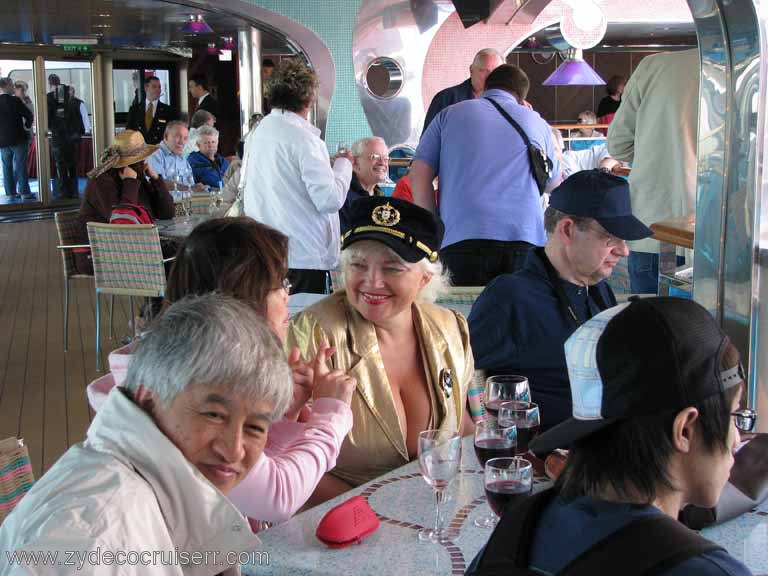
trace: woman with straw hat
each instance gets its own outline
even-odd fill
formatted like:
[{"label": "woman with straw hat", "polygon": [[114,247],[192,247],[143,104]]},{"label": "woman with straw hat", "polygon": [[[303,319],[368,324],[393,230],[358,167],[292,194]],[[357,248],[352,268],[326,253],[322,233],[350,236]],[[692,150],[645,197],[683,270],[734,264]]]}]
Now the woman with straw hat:
[{"label": "woman with straw hat", "polygon": [[[113,144],[102,153],[98,166],[88,173],[88,181],[79,214],[80,226],[80,238],[77,243],[88,244],[86,222],[108,222],[114,205],[122,203],[128,203],[144,206],[154,219],[169,219],[174,217],[174,202],[162,178],[145,161],[159,146],[145,144],[143,135],[139,131],[125,130],[116,136]],[[75,254],[78,271],[85,274],[93,274],[92,262],[89,252],[80,252]]]}]

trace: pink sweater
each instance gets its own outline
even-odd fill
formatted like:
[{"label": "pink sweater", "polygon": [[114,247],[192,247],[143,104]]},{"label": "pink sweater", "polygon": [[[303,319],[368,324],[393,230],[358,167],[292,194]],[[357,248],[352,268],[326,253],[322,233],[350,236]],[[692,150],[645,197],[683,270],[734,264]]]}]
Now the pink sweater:
[{"label": "pink sweater", "polygon": [[[352,411],[343,401],[327,398],[321,398],[314,401],[308,422],[302,423],[285,420],[274,423],[270,426],[267,444],[263,453],[247,477],[228,496],[242,513],[252,518],[273,522],[285,521],[293,515],[307,500],[324,474],[334,467],[342,442],[352,427]],[[123,384],[131,356],[132,344],[110,352],[109,361],[111,372],[97,379],[88,386],[87,393],[90,404],[95,411],[99,409],[112,389]]]}]

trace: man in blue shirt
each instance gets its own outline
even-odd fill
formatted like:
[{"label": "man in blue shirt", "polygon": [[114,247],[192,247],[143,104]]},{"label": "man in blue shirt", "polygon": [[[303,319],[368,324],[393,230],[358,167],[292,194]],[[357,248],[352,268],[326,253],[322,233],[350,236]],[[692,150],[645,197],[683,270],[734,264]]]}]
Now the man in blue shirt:
[{"label": "man in blue shirt", "polygon": [[487,76],[496,68],[505,62],[497,50],[490,48],[486,48],[481,50],[476,54],[470,67],[470,78],[457,85],[446,88],[435,94],[428,108],[423,127],[422,134],[426,131],[433,118],[445,108],[459,102],[480,97],[484,89]]},{"label": "man in blue shirt", "polygon": [[573,417],[535,439],[529,447],[541,457],[556,448],[570,448],[566,465],[553,489],[539,493],[505,509],[498,527],[469,569],[467,575],[504,574],[656,574],[666,576],[748,576],[749,569],[723,549],[691,531],[676,520],[684,505],[714,508],[730,475],[741,431],[750,432],[757,417],[753,411],[738,409],[745,384],[738,351],[707,310],[691,300],[662,297],[635,300],[602,312],[580,327],[565,344],[573,406]]},{"label": "man in blue shirt", "polygon": [[450,271],[455,286],[483,286],[497,275],[516,271],[521,265],[528,250],[533,246],[543,246],[546,241],[539,190],[531,170],[527,148],[521,136],[495,107],[492,101],[500,105],[524,130],[532,144],[544,152],[554,163],[550,182],[559,176],[559,162],[556,156],[550,127],[538,114],[526,106],[525,101],[529,87],[528,77],[519,67],[504,64],[498,67],[488,76],[483,97],[458,103],[440,112],[422,136],[410,172],[414,202],[425,208],[437,213],[432,180],[439,174],[439,214],[446,228],[440,258]]},{"label": "man in blue shirt", "polygon": [[[176,120],[168,123],[165,130],[163,139],[158,148],[148,159],[148,164],[162,177],[179,190],[186,190],[187,182],[192,173],[191,167],[184,156],[183,151],[188,139],[188,128],[184,122]],[[205,188],[200,184],[195,184],[192,190],[201,191]],[[173,181],[175,176],[179,176],[182,182]]]},{"label": "man in blue shirt", "polygon": [[563,344],[578,326],[602,310],[615,305],[615,296],[605,281],[621,258],[628,255],[626,241],[648,237],[653,233],[632,215],[628,183],[623,179],[601,170],[576,172],[553,191],[544,219],[549,238],[544,248],[530,251],[522,269],[518,273],[499,276],[489,284],[474,304],[469,319],[471,341],[476,367],[491,373],[507,373],[523,375],[528,377],[533,400],[540,406],[542,430],[547,429],[570,417],[572,407]]}]

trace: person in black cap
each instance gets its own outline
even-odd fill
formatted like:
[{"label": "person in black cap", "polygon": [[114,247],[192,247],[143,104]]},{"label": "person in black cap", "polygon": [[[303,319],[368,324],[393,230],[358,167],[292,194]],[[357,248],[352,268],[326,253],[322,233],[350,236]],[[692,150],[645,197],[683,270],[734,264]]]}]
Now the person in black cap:
[{"label": "person in black cap", "polygon": [[[470,433],[474,426],[466,408],[468,389],[473,381],[474,369],[466,320],[459,314],[430,303],[447,284],[437,253],[443,234],[442,226],[429,211],[403,200],[384,197],[363,197],[352,204],[350,229],[342,238],[342,269],[345,287],[310,307],[292,319],[287,346],[298,346],[305,358],[312,358],[325,341],[334,348],[333,367],[354,376],[359,385],[351,403],[354,423],[338,457],[336,467],[321,480],[310,504],[321,502],[406,463],[416,457],[419,433],[429,428]],[[479,404],[470,408],[480,410]]]},{"label": "person in black cap", "polygon": [[521,573],[512,568],[521,566],[536,574],[580,574],[747,575],[749,570],[725,551],[683,526],[676,518],[685,503],[711,509],[716,504],[729,477],[740,435],[739,430],[751,432],[757,415],[751,410],[738,410],[744,389],[744,375],[738,352],[705,308],[693,301],[665,296],[631,301],[602,312],[581,326],[566,342],[565,351],[573,400],[572,417],[534,440],[530,450],[542,456],[557,447],[570,448],[567,463],[553,490],[541,492],[506,510],[496,530],[467,573],[471,575]]},{"label": "person in black cap", "polygon": [[553,191],[544,218],[548,237],[547,246],[530,251],[522,270],[515,274],[501,276],[490,282],[473,306],[469,319],[472,346],[477,368],[492,374],[507,373],[528,376],[533,399],[540,407],[542,431],[570,417],[572,407],[562,345],[578,326],[602,310],[615,305],[616,299],[605,281],[620,260],[628,254],[626,241],[648,237],[653,232],[632,215],[628,185],[625,180],[604,171],[591,170],[574,173]]}]

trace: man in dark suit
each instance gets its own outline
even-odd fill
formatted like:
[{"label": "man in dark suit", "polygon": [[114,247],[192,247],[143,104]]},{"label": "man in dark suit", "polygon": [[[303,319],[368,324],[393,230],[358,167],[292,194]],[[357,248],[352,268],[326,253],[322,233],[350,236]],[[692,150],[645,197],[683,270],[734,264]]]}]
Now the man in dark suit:
[{"label": "man in dark suit", "polygon": [[218,121],[219,113],[218,103],[208,91],[208,83],[204,74],[194,74],[188,81],[189,92],[191,96],[197,100],[197,110],[203,109],[211,113]]},{"label": "man in dark suit", "polygon": [[159,100],[161,92],[161,84],[159,78],[151,76],[144,80],[145,98],[138,102],[134,102],[129,111],[126,129],[141,131],[146,143],[155,145],[162,141],[167,123],[174,119],[171,107]]},{"label": "man in dark suit", "polygon": [[54,194],[59,197],[74,198],[79,198],[79,183],[77,173],[77,155],[84,128],[79,107],[80,101],[72,98],[69,86],[62,84],[57,74],[49,74],[48,81],[51,91],[47,92],[48,128],[51,133],[51,145],[57,176],[54,187]]},{"label": "man in dark suit", "polygon": [[470,67],[470,78],[459,84],[443,89],[434,96],[427,111],[423,128],[423,133],[437,114],[445,108],[462,101],[478,98],[484,90],[486,78],[494,69],[504,63],[502,56],[496,49],[486,48],[481,50],[476,54]]}]

